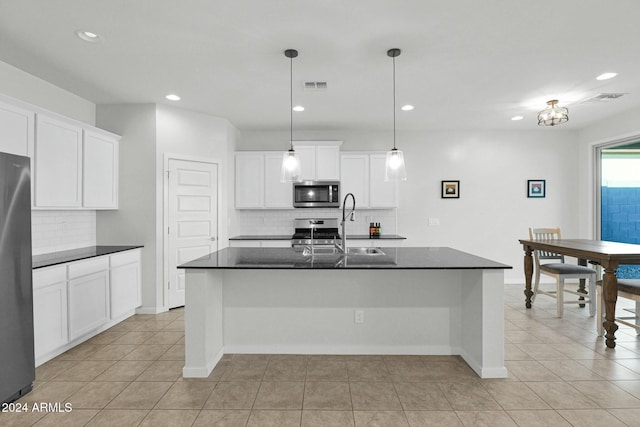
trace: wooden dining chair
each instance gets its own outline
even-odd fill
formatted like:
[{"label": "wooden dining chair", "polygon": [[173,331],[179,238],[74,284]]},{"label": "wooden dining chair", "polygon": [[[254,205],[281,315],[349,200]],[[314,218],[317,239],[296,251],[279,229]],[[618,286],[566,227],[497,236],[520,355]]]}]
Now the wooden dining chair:
[{"label": "wooden dining chair", "polygon": [[[635,301],[635,312],[633,316],[615,317],[615,321],[622,324],[635,328],[637,335],[640,335],[640,280],[636,279],[617,279],[618,289],[617,296],[619,297],[630,299]],[[604,299],[602,289],[602,280],[598,280],[597,284],[600,297],[597,302],[597,307],[596,326],[599,337],[604,334],[603,322],[604,310]],[[634,322],[630,322],[627,320],[633,320]]]},{"label": "wooden dining chair", "polygon": [[[563,312],[564,304],[583,304],[588,303],[590,316],[596,315],[596,271],[588,267],[572,264],[565,263],[564,256],[559,254],[541,250],[534,251],[535,267],[535,283],[533,293],[531,300],[533,302],[537,294],[543,294],[556,298],[556,305],[557,317],[563,317]],[[561,233],[560,228],[529,228],[529,236],[531,240],[556,240],[561,239]],[[587,279],[589,284],[587,294],[565,288],[565,279]],[[540,275],[544,274],[555,278],[556,282],[556,291],[547,291],[539,289]],[[584,297],[584,300],[577,299],[565,302],[564,293],[576,295],[580,297]]]}]

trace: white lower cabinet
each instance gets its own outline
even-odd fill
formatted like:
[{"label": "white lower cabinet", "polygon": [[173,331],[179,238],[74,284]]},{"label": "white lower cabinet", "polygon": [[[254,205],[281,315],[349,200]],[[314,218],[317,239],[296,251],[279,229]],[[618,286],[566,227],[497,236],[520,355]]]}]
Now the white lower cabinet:
[{"label": "white lower cabinet", "polygon": [[55,266],[48,268],[38,269],[33,272],[33,304],[34,326],[34,342],[36,359],[40,355],[46,354],[68,343],[67,312],[67,279],[66,266]]},{"label": "white lower cabinet", "polygon": [[279,240],[268,239],[264,240],[229,240],[229,247],[249,247],[282,248],[291,248],[291,240]]},{"label": "white lower cabinet", "polygon": [[131,250],[34,270],[33,274],[34,338],[36,367],[132,315],[141,303],[140,249]]}]

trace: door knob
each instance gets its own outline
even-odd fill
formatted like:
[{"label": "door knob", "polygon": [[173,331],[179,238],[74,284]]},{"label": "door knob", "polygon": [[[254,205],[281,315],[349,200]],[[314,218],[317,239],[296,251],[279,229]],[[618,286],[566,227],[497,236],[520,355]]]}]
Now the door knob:
[{"label": "door knob", "polygon": [[216,239],[216,237],[211,237],[210,239],[211,241],[215,241]]}]

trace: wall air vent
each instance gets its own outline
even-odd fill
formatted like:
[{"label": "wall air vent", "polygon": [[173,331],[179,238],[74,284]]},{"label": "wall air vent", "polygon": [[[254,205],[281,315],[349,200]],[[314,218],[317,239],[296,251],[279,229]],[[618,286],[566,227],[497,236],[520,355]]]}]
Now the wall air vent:
[{"label": "wall air vent", "polygon": [[614,100],[623,96],[627,94],[625,93],[601,93],[594,96],[585,99],[580,102],[581,103],[591,103],[608,102]]},{"label": "wall air vent", "polygon": [[304,84],[304,89],[308,91],[323,91],[328,89],[328,86],[326,81],[305,81]]}]

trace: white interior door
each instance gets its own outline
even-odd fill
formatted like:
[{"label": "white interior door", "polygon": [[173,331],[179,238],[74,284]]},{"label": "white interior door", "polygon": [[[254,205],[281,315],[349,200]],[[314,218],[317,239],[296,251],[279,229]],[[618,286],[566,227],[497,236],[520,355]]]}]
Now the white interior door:
[{"label": "white interior door", "polygon": [[192,161],[169,159],[168,220],[168,289],[169,309],[185,305],[185,274],[183,269],[178,269],[177,266],[215,251],[218,249],[217,212],[218,208],[217,179],[217,164]]}]

